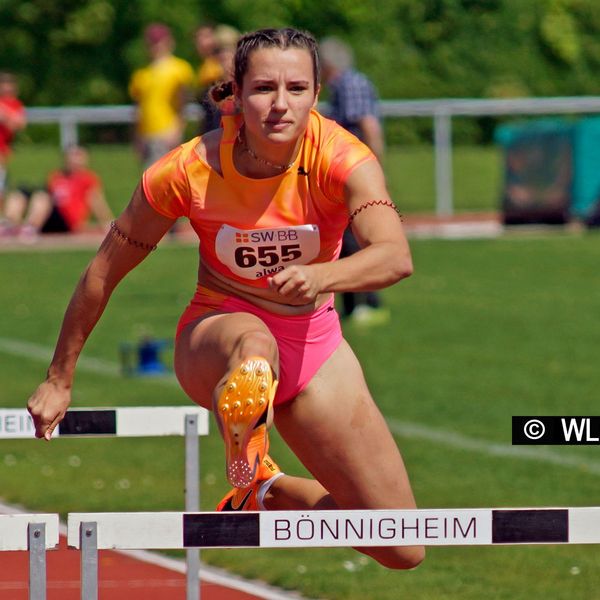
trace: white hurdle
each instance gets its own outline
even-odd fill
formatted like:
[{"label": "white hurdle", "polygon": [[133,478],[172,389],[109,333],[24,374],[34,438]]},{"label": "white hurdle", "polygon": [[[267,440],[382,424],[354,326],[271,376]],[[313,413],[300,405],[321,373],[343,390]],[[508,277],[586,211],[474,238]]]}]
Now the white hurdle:
[{"label": "white hurdle", "polygon": [[81,550],[82,576],[89,598],[96,599],[92,592],[97,586],[97,549],[257,548],[405,546],[421,545],[432,546],[481,546],[535,544],[600,544],[600,507],[579,507],[575,508],[505,508],[459,509],[371,510],[228,512],[209,512],[71,513],[68,517],[68,545]]},{"label": "white hurdle", "polygon": [[[72,408],[69,410],[53,434],[53,438],[78,437],[140,437],[185,436],[185,510],[191,512],[199,510],[200,499],[199,478],[199,445],[198,436],[207,435],[209,431],[209,413],[205,409],[191,405],[187,406]],[[32,420],[26,409],[0,409],[0,439],[32,439],[35,431]],[[200,558],[198,550],[189,548],[187,552],[186,567],[187,600],[198,599],[200,591],[200,580],[199,576]],[[93,598],[83,595],[82,589],[82,598]]]},{"label": "white hurdle", "polygon": [[68,545],[80,549],[80,530],[92,522],[97,527],[97,548],[148,549],[223,548],[239,548],[411,546],[416,545],[438,546],[538,544],[600,544],[600,507],[578,507],[574,508],[501,508],[382,510],[280,511],[246,512],[208,512],[70,513],[68,517]]},{"label": "white hurdle", "polygon": [[0,515],[0,551],[29,551],[29,600],[46,600],[46,550],[57,548],[59,541],[59,518],[57,514],[13,514],[9,515]]},{"label": "white hurdle", "polygon": [[[90,437],[107,436],[132,437],[184,436],[186,432],[184,421],[186,415],[195,415],[198,423],[198,435],[208,435],[208,411],[195,406],[164,406],[160,407],[127,407],[71,408],[55,431],[52,437]],[[26,409],[0,409],[0,439],[28,439],[33,437],[35,431],[32,420]]]}]

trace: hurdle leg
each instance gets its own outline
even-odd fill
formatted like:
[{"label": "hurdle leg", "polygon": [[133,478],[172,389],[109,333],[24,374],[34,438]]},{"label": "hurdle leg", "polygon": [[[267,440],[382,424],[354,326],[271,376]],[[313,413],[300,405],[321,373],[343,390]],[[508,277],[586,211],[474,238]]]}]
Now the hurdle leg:
[{"label": "hurdle leg", "polygon": [[45,538],[45,523],[30,523],[28,527],[29,574],[29,600],[46,600],[46,561]]},{"label": "hurdle leg", "polygon": [[[185,415],[185,512],[199,512],[199,454],[198,421],[197,415]],[[200,555],[198,549],[186,549],[186,587],[187,593],[186,600],[199,600],[201,594],[199,570],[200,566]]]},{"label": "hurdle leg", "polygon": [[94,522],[81,522],[80,527],[81,574],[81,600],[98,600],[98,559],[97,536],[97,524]]}]

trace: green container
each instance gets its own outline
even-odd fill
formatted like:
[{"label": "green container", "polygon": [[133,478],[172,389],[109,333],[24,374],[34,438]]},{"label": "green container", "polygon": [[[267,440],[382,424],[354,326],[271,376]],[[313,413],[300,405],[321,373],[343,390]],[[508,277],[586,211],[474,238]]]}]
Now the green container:
[{"label": "green container", "polygon": [[505,224],[526,224],[533,223],[564,224],[569,220],[574,190],[574,125],[563,119],[538,119],[538,120],[501,126],[497,129],[495,138],[504,148],[505,175],[502,196],[502,213]]},{"label": "green container", "polygon": [[587,218],[600,200],[600,117],[589,117],[578,121],[574,133],[574,163],[573,196],[571,206],[572,213],[581,218]]},{"label": "green container", "polygon": [[495,140],[504,148],[505,175],[502,199],[502,208],[506,222],[541,222],[560,223],[575,217],[586,220],[600,201],[600,117],[587,117],[575,121],[557,118],[540,119],[501,126],[495,131]]}]

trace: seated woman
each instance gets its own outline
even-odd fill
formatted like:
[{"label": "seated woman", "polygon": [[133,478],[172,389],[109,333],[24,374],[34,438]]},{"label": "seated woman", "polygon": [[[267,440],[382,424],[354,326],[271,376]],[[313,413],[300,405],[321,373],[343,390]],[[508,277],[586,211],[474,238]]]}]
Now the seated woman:
[{"label": "seated woman", "polygon": [[73,145],[67,148],[64,153],[64,164],[62,168],[51,172],[48,177],[45,189],[33,190],[20,189],[8,193],[4,214],[3,231],[5,235],[15,235],[24,240],[34,240],[39,233],[63,233],[79,231],[92,216],[103,226],[107,228],[113,216],[104,196],[100,179],[88,166],[89,159],[87,151],[82,147]]}]

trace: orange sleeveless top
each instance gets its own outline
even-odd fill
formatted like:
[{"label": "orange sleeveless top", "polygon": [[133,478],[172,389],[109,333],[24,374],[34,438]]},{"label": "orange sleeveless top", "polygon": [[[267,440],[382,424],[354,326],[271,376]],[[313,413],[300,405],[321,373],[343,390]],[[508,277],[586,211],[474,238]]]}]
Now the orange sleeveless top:
[{"label": "orange sleeveless top", "polygon": [[377,160],[367,146],[334,122],[313,110],[294,165],[283,173],[266,179],[252,179],[239,174],[233,163],[233,149],[238,130],[244,121],[241,116],[223,117],[223,133],[220,147],[221,175],[209,166],[195,151],[200,138],[195,138],[168,153],[143,173],[142,184],[147,200],[157,212],[170,218],[187,217],[200,239],[200,260],[211,269],[232,280],[255,287],[268,287],[267,277],[290,265],[333,261],[339,256],[343,232],[348,222],[348,213],[344,200],[344,186],[351,172],[365,161]]}]

